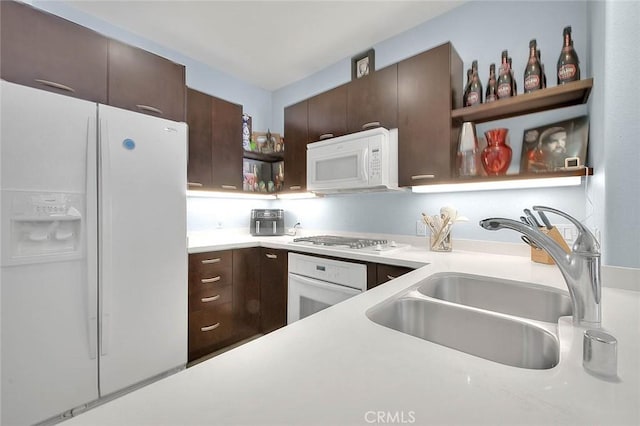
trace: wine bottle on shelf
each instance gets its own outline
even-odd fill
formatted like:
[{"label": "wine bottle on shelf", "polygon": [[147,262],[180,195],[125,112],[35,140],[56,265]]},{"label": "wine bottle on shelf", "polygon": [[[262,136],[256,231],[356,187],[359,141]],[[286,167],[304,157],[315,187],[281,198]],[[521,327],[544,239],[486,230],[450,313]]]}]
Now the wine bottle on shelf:
[{"label": "wine bottle on shelf", "polygon": [[524,93],[529,93],[542,88],[542,71],[537,54],[537,43],[535,39],[532,39],[529,44],[529,58],[524,71]]},{"label": "wine bottle on shelf", "polygon": [[483,89],[478,74],[478,64],[476,59],[472,63],[472,76],[467,95],[467,101],[465,106],[471,106],[481,104],[483,99]]},{"label": "wine bottle on shelf", "polygon": [[512,59],[510,56],[508,59],[509,67],[509,71],[511,76],[512,86],[512,96],[516,96],[517,94],[517,82],[515,76],[513,72]]},{"label": "wine bottle on shelf", "polygon": [[511,73],[509,68],[508,57],[508,50],[503,50],[501,56],[501,64],[499,76],[497,83],[497,93],[498,99],[502,99],[510,97],[513,95],[513,87]]},{"label": "wine bottle on shelf", "polygon": [[470,85],[471,87],[472,73],[472,69],[468,69],[467,72],[467,81],[463,94],[463,106],[467,106],[467,102],[469,93]]},{"label": "wine bottle on shelf", "polygon": [[573,43],[571,35],[571,26],[566,26],[563,31],[563,40],[564,38],[563,46],[557,64],[557,84],[559,85],[574,81],[580,80],[580,72],[578,56],[573,46]]},{"label": "wine bottle on shelf", "polygon": [[537,55],[538,61],[540,65],[541,70],[542,80],[541,85],[542,83],[542,88],[546,88],[547,86],[547,79],[544,65],[541,60],[541,50],[537,48]]},{"label": "wine bottle on shelf", "polygon": [[497,84],[495,72],[495,65],[493,62],[490,66],[489,79],[487,85],[485,100],[486,103],[493,102],[498,99],[497,94]]}]

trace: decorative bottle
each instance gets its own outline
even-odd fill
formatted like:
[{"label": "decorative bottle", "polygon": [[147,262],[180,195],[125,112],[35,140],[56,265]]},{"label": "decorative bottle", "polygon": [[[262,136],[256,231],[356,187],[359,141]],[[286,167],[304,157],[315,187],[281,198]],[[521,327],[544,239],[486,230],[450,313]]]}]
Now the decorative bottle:
[{"label": "decorative bottle", "polygon": [[513,90],[511,74],[509,67],[508,58],[508,50],[503,50],[501,57],[501,64],[499,76],[497,83],[497,93],[498,99],[501,99],[511,97],[513,94]]},{"label": "decorative bottle", "polygon": [[574,48],[571,33],[571,26],[566,26],[563,31],[563,35],[564,43],[557,64],[557,84],[559,85],[574,81],[580,80],[580,73],[579,60]]},{"label": "decorative bottle", "polygon": [[476,59],[472,63],[472,75],[471,80],[467,94],[467,101],[465,106],[471,106],[481,104],[483,100],[483,94],[482,85],[479,78],[478,73],[478,64]]},{"label": "decorative bottle", "polygon": [[463,106],[467,106],[467,99],[469,94],[469,90],[471,85],[472,75],[472,69],[468,69],[467,72],[467,81],[463,94]]},{"label": "decorative bottle", "polygon": [[495,65],[493,62],[490,66],[489,79],[487,85],[485,100],[486,103],[493,102],[497,100],[497,84],[495,72]]},{"label": "decorative bottle", "polygon": [[541,50],[539,49],[537,49],[537,56],[539,64],[540,64],[542,77],[542,88],[546,88],[547,86],[547,79],[544,65],[541,60]]},{"label": "decorative bottle", "polygon": [[508,60],[510,76],[511,76],[512,88],[512,96],[516,96],[517,94],[517,82],[515,76],[513,72],[512,59],[513,58],[509,57]]},{"label": "decorative bottle", "polygon": [[529,93],[542,88],[542,82],[543,82],[541,65],[540,65],[537,54],[537,43],[535,39],[532,39],[529,44],[529,59],[524,71],[524,93]]}]

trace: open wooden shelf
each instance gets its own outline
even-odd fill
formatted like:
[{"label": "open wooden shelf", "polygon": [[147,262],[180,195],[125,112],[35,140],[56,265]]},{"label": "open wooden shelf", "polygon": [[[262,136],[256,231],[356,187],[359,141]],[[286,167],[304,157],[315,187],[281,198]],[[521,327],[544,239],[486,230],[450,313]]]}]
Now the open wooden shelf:
[{"label": "open wooden shelf", "polygon": [[586,103],[589,97],[593,83],[593,78],[586,79],[540,90],[493,102],[452,110],[451,117],[454,123],[470,122],[479,123],[518,116],[553,109],[582,104]]},{"label": "open wooden shelf", "polygon": [[593,175],[593,169],[588,167],[574,170],[564,170],[552,172],[516,174],[495,176],[457,177],[452,183],[488,182],[528,179],[540,179],[577,176],[589,176]]}]

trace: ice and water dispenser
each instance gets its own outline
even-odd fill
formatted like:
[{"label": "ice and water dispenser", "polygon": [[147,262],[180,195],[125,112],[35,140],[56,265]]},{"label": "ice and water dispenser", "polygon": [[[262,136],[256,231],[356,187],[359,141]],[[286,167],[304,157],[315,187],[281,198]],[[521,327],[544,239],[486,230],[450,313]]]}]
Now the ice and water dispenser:
[{"label": "ice and water dispenser", "polygon": [[15,191],[3,191],[2,208],[2,234],[9,237],[3,239],[3,245],[2,249],[3,265],[22,264],[75,259],[82,256],[82,238],[84,223],[82,215],[84,208],[84,196],[80,194],[53,192]]}]

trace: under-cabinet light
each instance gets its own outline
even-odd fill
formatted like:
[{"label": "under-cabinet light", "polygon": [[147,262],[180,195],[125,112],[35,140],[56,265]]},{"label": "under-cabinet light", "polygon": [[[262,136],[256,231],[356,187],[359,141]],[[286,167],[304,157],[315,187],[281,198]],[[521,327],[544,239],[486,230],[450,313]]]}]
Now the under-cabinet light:
[{"label": "under-cabinet light", "polygon": [[282,193],[277,194],[277,198],[280,199],[305,199],[316,198],[317,196],[316,194],[309,192],[304,192],[300,193]]},{"label": "under-cabinet light", "polygon": [[190,197],[217,198],[240,199],[276,199],[276,195],[274,194],[251,193],[231,192],[202,191],[196,190],[187,190],[187,196]]},{"label": "under-cabinet light", "polygon": [[450,184],[440,184],[416,186],[412,186],[412,192],[417,193],[433,193],[456,192],[475,191],[494,190],[519,189],[549,187],[574,186],[578,186],[582,183],[581,176],[569,176],[565,177],[542,178],[528,179],[519,179],[496,181],[469,182]]}]

